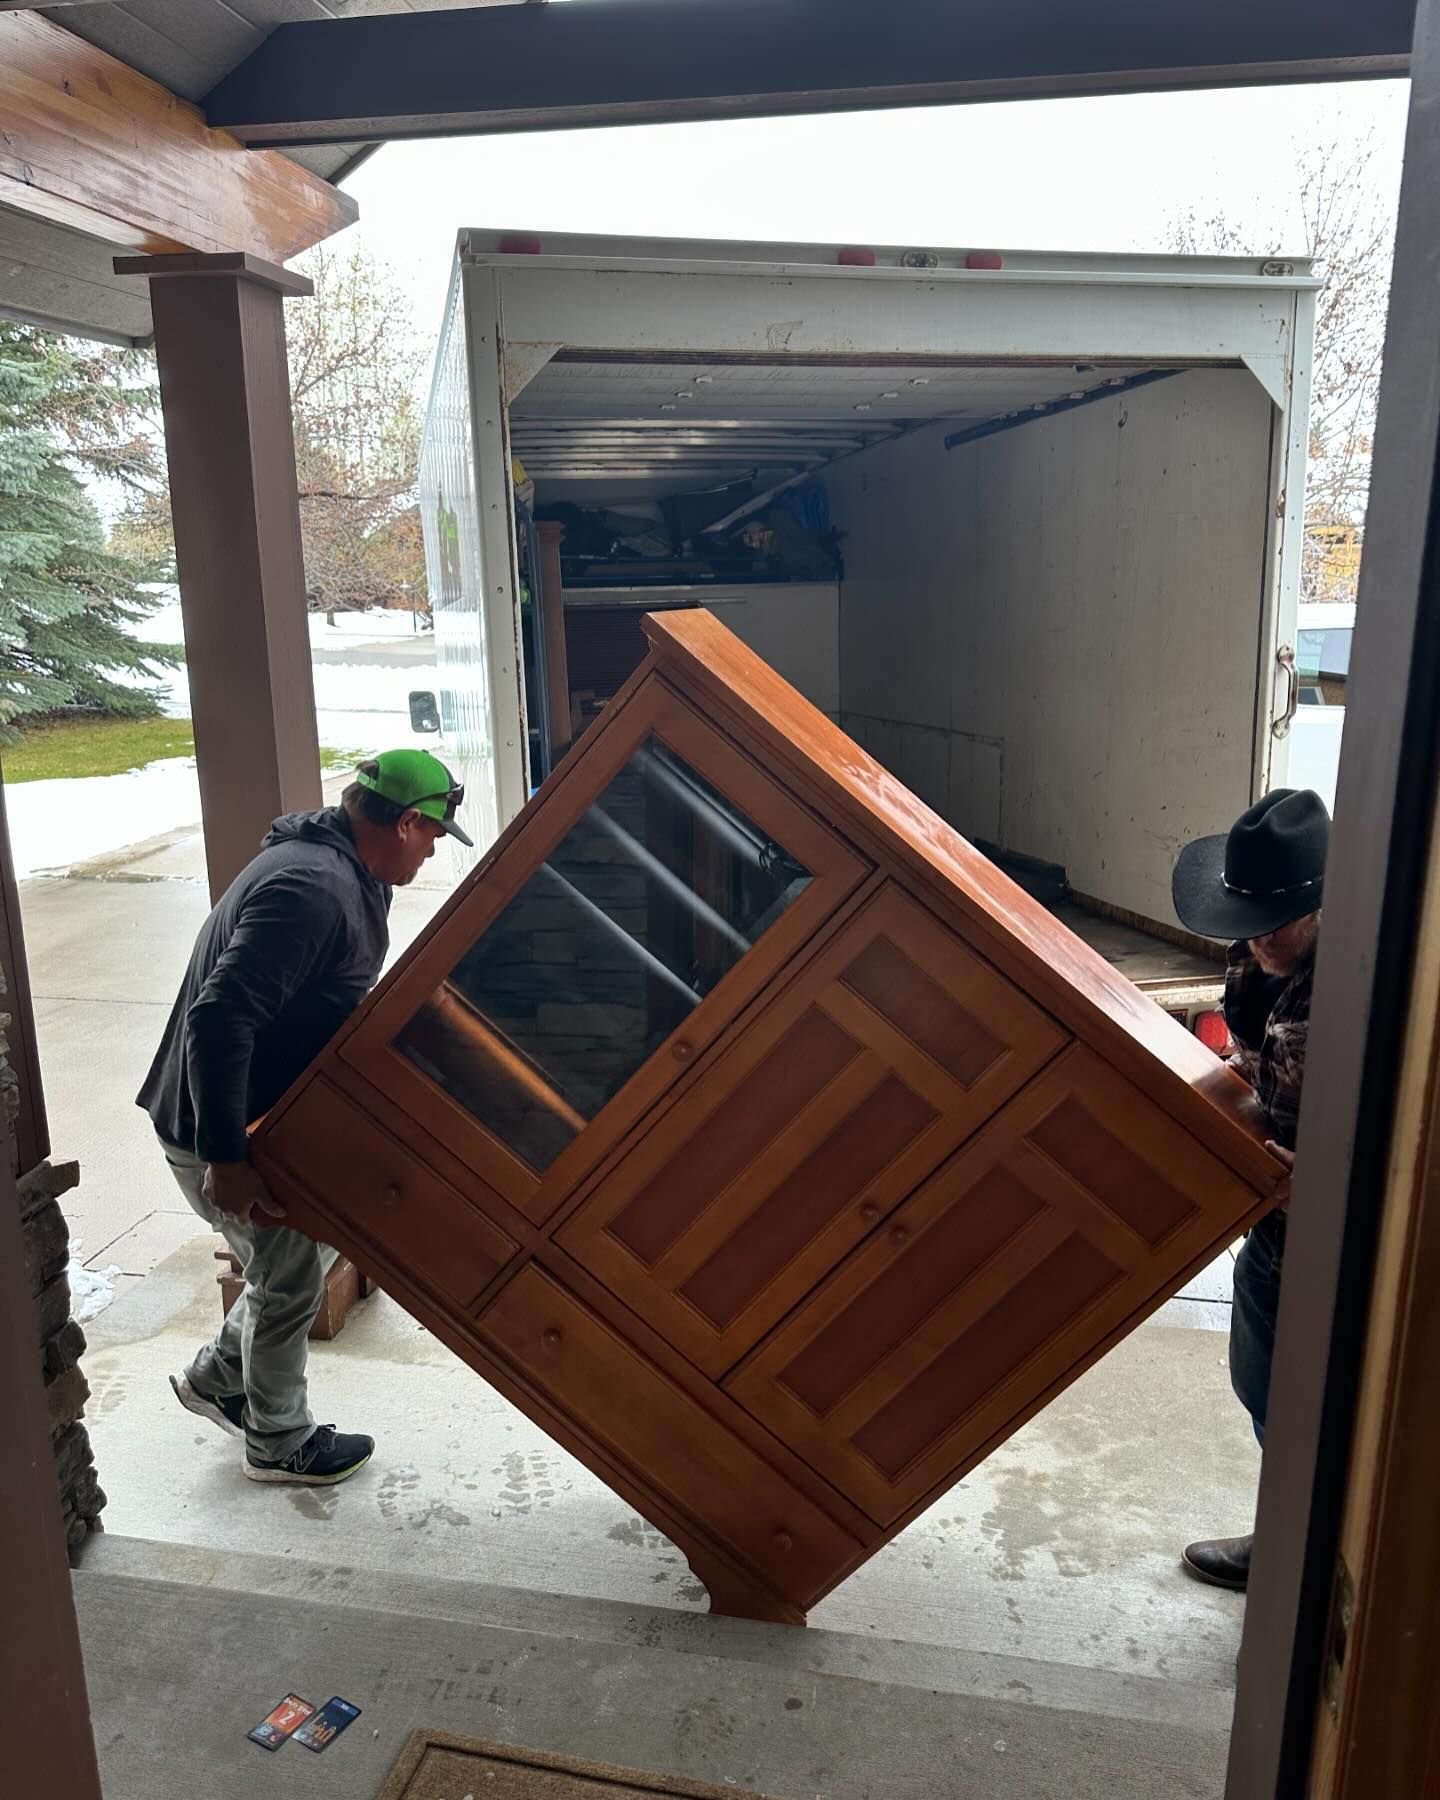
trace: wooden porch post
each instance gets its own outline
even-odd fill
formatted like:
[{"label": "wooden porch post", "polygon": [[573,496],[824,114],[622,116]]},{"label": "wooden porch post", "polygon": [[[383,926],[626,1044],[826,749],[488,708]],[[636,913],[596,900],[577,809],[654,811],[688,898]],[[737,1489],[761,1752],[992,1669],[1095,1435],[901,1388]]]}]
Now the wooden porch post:
[{"label": "wooden porch post", "polygon": [[285,297],[312,293],[307,279],[245,254],[189,254],[117,258],[116,272],[149,277],[168,458],[174,527],[210,889],[216,898],[255,853],[272,819],[280,813],[320,806],[321,786],[306,610],[283,308]]}]

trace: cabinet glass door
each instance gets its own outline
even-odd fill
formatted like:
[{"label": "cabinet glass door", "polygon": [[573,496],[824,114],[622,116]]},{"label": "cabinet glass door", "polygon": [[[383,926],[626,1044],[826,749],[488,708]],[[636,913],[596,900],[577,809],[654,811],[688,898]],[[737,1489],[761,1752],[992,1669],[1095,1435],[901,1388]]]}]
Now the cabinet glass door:
[{"label": "cabinet glass door", "polygon": [[812,873],[670,749],[653,737],[642,745],[395,1038],[396,1048],[534,1170],[543,1172],[666,1039],[684,1026],[699,1003],[810,885]]},{"label": "cabinet glass door", "polygon": [[753,996],[778,977],[868,872],[870,866],[785,786],[658,681],[646,683],[569,757],[499,848],[389,977],[341,1055],[408,1120],[416,1146],[433,1137],[534,1223],[541,1223],[660,1095],[727,1029]]}]

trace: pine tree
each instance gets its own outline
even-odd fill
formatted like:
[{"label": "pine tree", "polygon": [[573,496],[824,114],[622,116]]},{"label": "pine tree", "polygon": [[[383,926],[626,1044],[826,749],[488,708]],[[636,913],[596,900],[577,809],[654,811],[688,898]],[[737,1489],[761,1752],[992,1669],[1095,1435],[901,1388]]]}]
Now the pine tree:
[{"label": "pine tree", "polygon": [[125,434],[143,410],[143,393],[132,383],[135,367],[123,356],[75,346],[28,326],[0,320],[0,743],[16,740],[15,721],[68,708],[131,717],[155,716],[160,706],[152,687],[127,683],[125,677],[154,680],[181,660],[179,648],[139,644],[128,634],[157,604],[140,586],[155,571],[107,550],[99,513],[83,481],[85,472],[138,486],[154,468],[156,449],[141,433]]}]

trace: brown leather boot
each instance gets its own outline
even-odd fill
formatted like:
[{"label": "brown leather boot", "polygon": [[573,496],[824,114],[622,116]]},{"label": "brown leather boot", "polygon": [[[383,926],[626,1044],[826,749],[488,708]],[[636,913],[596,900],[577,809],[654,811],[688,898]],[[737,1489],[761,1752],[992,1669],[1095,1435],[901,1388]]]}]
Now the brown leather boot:
[{"label": "brown leather boot", "polygon": [[1253,1538],[1251,1534],[1234,1538],[1198,1541],[1187,1546],[1182,1553],[1182,1565],[1192,1577],[1207,1584],[1233,1591],[1244,1592],[1248,1586]]}]

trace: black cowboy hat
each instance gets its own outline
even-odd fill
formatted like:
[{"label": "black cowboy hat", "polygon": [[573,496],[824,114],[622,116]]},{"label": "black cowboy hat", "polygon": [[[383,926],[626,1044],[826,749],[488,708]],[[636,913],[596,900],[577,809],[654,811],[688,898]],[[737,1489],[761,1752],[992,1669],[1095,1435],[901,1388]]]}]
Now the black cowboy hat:
[{"label": "black cowboy hat", "polygon": [[1227,940],[1259,938],[1321,909],[1324,869],[1329,840],[1330,817],[1321,798],[1310,790],[1277,789],[1244,813],[1227,834],[1207,837],[1186,845],[1178,858],[1171,883],[1174,909],[1186,928],[1202,936]]}]

